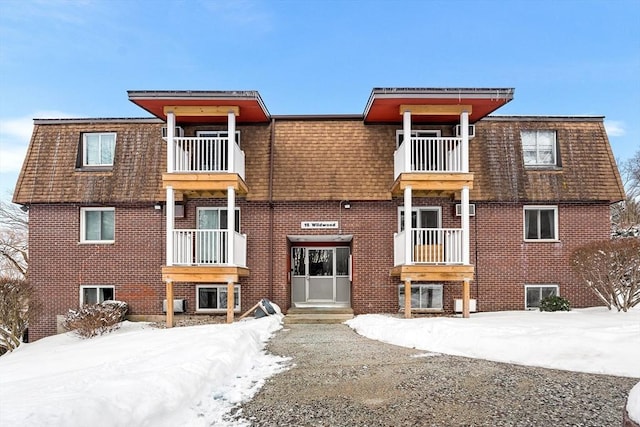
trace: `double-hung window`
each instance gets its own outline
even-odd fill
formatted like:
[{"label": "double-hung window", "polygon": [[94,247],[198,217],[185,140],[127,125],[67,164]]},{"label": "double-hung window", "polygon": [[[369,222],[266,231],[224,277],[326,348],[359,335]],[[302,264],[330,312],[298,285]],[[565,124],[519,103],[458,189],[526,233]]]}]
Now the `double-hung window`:
[{"label": "double-hung window", "polygon": [[[443,284],[411,284],[411,308],[418,310],[428,310],[439,311],[443,309]],[[405,285],[399,285],[399,305],[402,310],[404,308],[405,292]]]},{"label": "double-hung window", "polygon": [[113,243],[115,239],[115,208],[81,208],[80,225],[80,239],[81,243]]},{"label": "double-hung window", "polygon": [[555,206],[524,206],[524,241],[558,241],[558,208]]},{"label": "double-hung window", "polygon": [[83,133],[82,154],[82,167],[101,166],[112,166],[114,162],[114,158],[116,141],[116,133],[112,132],[107,133]]},{"label": "double-hung window", "polygon": [[114,300],[114,286],[110,285],[106,286],[102,285],[85,285],[80,287],[80,305],[101,303],[108,300]]},{"label": "double-hung window", "polygon": [[552,130],[522,130],[521,135],[524,163],[526,167],[549,167],[558,165],[556,137],[556,132]]},{"label": "double-hung window", "polygon": [[[196,291],[196,312],[215,312],[226,311],[227,307],[227,298],[228,294],[227,289],[227,285],[198,285]],[[234,311],[240,311],[240,285],[234,285]]]},{"label": "double-hung window", "polygon": [[559,296],[559,289],[558,285],[525,285],[525,309],[529,310],[536,309],[540,307],[540,302],[544,299],[548,297],[555,296]]}]

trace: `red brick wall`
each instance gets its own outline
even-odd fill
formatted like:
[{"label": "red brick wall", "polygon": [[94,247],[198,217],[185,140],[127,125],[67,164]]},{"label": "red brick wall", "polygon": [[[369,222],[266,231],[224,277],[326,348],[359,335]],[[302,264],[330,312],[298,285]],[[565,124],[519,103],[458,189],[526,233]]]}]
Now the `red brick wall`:
[{"label": "red brick wall", "polygon": [[[150,205],[140,206],[116,207],[116,235],[114,245],[79,244],[80,206],[32,205],[30,212],[30,277],[37,289],[45,310],[44,316],[30,328],[31,340],[56,333],[55,316],[78,306],[80,285],[115,285],[115,298],[128,302],[132,315],[161,314],[165,288],[161,278],[161,267],[164,263],[164,216]],[[285,310],[290,306],[289,258],[290,246],[287,235],[314,234],[337,234],[338,230],[302,230],[301,221],[341,221],[342,234],[353,234],[352,246],[353,264],[352,305],[356,313],[398,312],[397,279],[389,276],[393,261],[393,234],[397,229],[399,198],[391,201],[352,201],[350,210],[340,209],[340,201],[268,203],[236,200],[241,212],[241,231],[247,235],[249,277],[241,279],[241,309],[246,310],[261,298],[268,296]],[[476,279],[471,285],[472,298],[477,298],[479,311],[524,309],[524,284],[559,284],[561,295],[568,298],[574,307],[599,305],[598,301],[571,271],[567,260],[574,248],[589,241],[609,238],[609,209],[607,204],[564,204],[559,206],[559,243],[532,243],[523,241],[523,204],[482,203],[476,205],[477,216],[471,218],[471,261],[476,267]],[[442,199],[413,199],[414,207],[442,205],[443,227],[460,227],[460,219],[454,215],[454,202]],[[225,206],[226,199],[188,201],[184,218],[176,220],[176,228],[195,228],[196,206]],[[174,289],[175,298],[186,298],[188,313],[195,313],[195,284],[175,283]],[[452,311],[453,298],[461,298],[461,283],[446,283],[444,287],[444,311]]]}]

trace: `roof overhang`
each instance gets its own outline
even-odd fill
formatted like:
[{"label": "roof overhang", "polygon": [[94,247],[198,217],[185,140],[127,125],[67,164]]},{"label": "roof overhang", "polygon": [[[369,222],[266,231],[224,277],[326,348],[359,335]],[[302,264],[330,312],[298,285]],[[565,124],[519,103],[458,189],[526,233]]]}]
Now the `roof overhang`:
[{"label": "roof overhang", "polygon": [[401,123],[403,111],[408,110],[412,112],[412,123],[424,123],[457,124],[460,120],[460,113],[466,110],[469,114],[469,122],[473,123],[488,115],[513,99],[514,88],[374,88],[369,99],[364,112],[364,120],[368,123]]},{"label": "roof overhang", "polygon": [[271,117],[258,92],[254,91],[128,91],[129,100],[165,122],[168,111],[175,111],[177,124],[220,123],[227,123],[228,112],[233,111],[236,115],[236,123],[268,123]]}]

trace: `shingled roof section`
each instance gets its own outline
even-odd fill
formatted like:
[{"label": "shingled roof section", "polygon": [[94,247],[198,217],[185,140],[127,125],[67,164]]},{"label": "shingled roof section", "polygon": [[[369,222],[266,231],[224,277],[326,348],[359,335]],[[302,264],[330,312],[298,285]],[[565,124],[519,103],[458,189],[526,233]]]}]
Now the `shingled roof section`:
[{"label": "shingled roof section", "polygon": [[[486,118],[476,124],[476,137],[470,142],[470,168],[474,173],[474,187],[470,195],[473,200],[546,202],[575,201],[601,201],[616,202],[624,199],[625,194],[605,130],[602,117],[566,117],[497,116]],[[523,130],[555,130],[559,153],[560,165],[556,168],[525,168],[523,158],[520,132]]]},{"label": "shingled roof section", "polygon": [[[40,203],[74,203],[93,204],[116,203],[151,202],[164,199],[161,177],[162,171],[166,170],[166,145],[160,136],[163,122],[157,119],[36,119],[30,145],[17,184],[13,199],[15,203],[23,204]],[[117,132],[114,166],[109,170],[94,171],[84,170],[76,167],[83,132]]]},{"label": "shingled roof section", "polygon": [[[246,154],[246,181],[249,188],[248,201],[275,201],[372,200],[389,200],[393,176],[395,133],[401,124],[365,124],[360,116],[275,116],[270,124],[241,126],[242,147]],[[624,199],[624,191],[608,141],[601,117],[505,117],[487,117],[476,123],[476,136],[470,142],[470,169],[474,174],[474,186],[469,197],[475,201],[532,202],[615,202]],[[14,194],[14,202],[21,204],[42,203],[77,203],[88,204],[151,203],[165,199],[161,178],[166,168],[166,144],[161,137],[163,122],[157,119],[60,119],[56,120],[35,120],[33,136]],[[556,130],[561,166],[553,169],[528,169],[524,167],[520,132],[524,129]],[[88,171],[76,167],[82,132],[104,132],[117,131],[115,161],[112,170]],[[451,126],[435,126],[446,135],[451,135]],[[186,129],[191,136],[195,130]]]},{"label": "shingled roof section", "polygon": [[313,118],[283,119],[275,121],[274,144],[273,201],[302,201],[325,200],[387,200],[391,198],[390,189],[393,182],[393,155],[395,148],[395,126],[381,125],[365,125],[361,118],[337,117],[320,119]]}]

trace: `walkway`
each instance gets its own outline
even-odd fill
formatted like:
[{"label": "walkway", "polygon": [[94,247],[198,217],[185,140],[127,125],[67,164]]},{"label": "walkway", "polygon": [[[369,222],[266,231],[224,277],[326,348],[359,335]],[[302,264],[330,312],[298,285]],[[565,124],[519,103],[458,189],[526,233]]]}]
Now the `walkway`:
[{"label": "walkway", "polygon": [[255,426],[468,426],[612,426],[621,424],[623,407],[628,391],[637,383],[637,379],[585,374],[512,365],[436,354],[389,345],[361,337],[345,325],[317,325],[295,324],[286,326],[271,339],[268,350],[274,354],[292,357],[292,368],[271,378],[254,398],[243,406],[238,414]]}]

